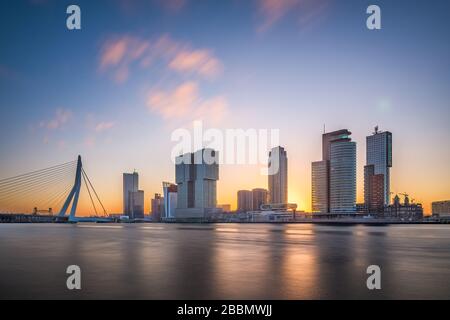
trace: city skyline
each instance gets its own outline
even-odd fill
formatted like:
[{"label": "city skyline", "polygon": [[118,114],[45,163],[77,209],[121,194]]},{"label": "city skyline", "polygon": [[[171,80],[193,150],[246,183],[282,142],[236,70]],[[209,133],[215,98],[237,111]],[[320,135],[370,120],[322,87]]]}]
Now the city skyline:
[{"label": "city skyline", "polygon": [[[16,1],[11,4],[1,4],[1,18],[10,28],[0,31],[0,39],[6,44],[0,55],[0,174],[2,178],[74,159],[80,153],[85,161],[85,167],[110,212],[121,212],[122,202],[121,173],[136,170],[140,175],[140,189],[145,191],[145,213],[150,212],[150,195],[162,193],[161,181],[176,181],[170,155],[170,134],[177,128],[191,129],[193,120],[204,119],[205,126],[222,130],[229,128],[280,128],[280,143],[289,153],[288,200],[298,204],[300,210],[311,211],[311,162],[320,159],[322,127],[326,124],[326,132],[348,127],[357,143],[357,203],[364,202],[365,138],[375,126],[393,132],[395,168],[390,175],[391,191],[395,193],[408,192],[431,213],[431,202],[450,198],[450,150],[444,146],[449,136],[448,117],[450,66],[445,62],[450,53],[450,46],[446,40],[446,17],[438,13],[449,11],[449,4],[439,0],[430,8],[424,0],[412,6],[379,1],[384,13],[382,31],[372,32],[365,27],[365,3],[359,7],[349,2],[307,1],[307,6],[288,8],[274,16],[255,1],[224,3],[212,5],[181,1],[179,7],[165,6],[158,1],[106,6],[101,2],[78,1],[84,16],[81,32],[65,30],[65,4],[52,1]],[[218,202],[236,206],[236,191],[242,189],[267,188],[267,177],[260,174],[258,165],[221,165],[221,177],[217,183]],[[87,214],[89,206],[80,201],[80,214]],[[107,15],[109,20],[102,19],[100,13]]]}]

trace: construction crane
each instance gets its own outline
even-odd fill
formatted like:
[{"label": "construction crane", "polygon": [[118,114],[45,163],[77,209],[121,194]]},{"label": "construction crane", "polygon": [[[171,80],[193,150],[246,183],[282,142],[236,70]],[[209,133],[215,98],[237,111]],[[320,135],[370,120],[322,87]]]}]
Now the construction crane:
[{"label": "construction crane", "polygon": [[405,191],[404,193],[399,193],[399,194],[404,196],[404,204],[407,205],[409,204],[409,193],[408,195]]}]

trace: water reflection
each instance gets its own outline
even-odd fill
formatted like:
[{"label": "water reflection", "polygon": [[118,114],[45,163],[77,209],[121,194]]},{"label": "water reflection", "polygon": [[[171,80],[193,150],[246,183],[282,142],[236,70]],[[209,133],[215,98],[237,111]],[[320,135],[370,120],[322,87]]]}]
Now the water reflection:
[{"label": "water reflection", "polygon": [[[378,227],[356,226],[329,226],[302,224],[277,225],[273,224],[220,224],[208,225],[148,224],[106,225],[85,224],[71,225],[0,225],[0,298],[77,298],[192,299],[337,299],[446,298],[450,297],[450,228],[446,226],[390,226]],[[82,270],[82,291],[68,291],[65,286],[67,265],[78,264]],[[380,265],[382,272],[382,291],[369,291],[366,286],[366,267],[372,264]]]}]

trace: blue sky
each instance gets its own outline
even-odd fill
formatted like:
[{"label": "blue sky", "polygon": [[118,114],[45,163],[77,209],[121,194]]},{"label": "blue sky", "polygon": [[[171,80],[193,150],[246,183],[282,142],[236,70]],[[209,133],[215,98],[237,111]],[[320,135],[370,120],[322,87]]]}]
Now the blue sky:
[{"label": "blue sky", "polygon": [[[365,138],[376,124],[394,134],[394,162],[392,188],[398,192],[408,191],[425,203],[450,196],[449,150],[447,141],[449,137],[450,57],[449,27],[450,5],[449,1],[365,1],[301,0],[159,1],[84,1],[31,0],[27,1],[2,1],[0,5],[0,41],[0,172],[2,177],[68,161],[82,153],[86,167],[112,199],[121,195],[121,172],[138,169],[147,197],[160,190],[161,180],[173,180],[173,167],[169,159],[172,146],[169,133],[177,127],[186,126],[197,117],[204,118],[207,126],[222,128],[279,128],[290,159],[290,197],[307,210],[310,204],[310,162],[320,159],[320,137],[325,123],[327,130],[349,128],[358,144],[358,196],[362,194],[361,174],[365,159]],[[219,203],[234,203],[236,189],[266,186],[266,178],[257,176],[258,169],[243,174],[240,168],[223,168],[224,177],[219,184]],[[67,6],[74,3],[80,6],[82,14],[82,30],[70,31],[65,27]],[[378,4],[382,11],[382,30],[370,31],[365,27],[368,4]],[[185,113],[170,109],[187,96],[196,101],[185,104]],[[187,58],[200,59],[204,65],[190,64]],[[231,181],[226,180],[227,175],[240,177]],[[127,52],[120,55],[121,43]],[[137,58],[140,49],[146,53]]]}]

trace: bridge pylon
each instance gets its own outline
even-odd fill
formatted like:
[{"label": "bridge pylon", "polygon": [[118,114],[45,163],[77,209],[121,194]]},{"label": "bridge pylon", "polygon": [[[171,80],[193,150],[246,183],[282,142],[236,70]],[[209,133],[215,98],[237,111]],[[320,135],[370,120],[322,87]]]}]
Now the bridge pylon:
[{"label": "bridge pylon", "polygon": [[58,215],[58,217],[65,217],[67,211],[70,204],[72,203],[70,212],[69,217],[69,221],[77,221],[75,216],[80,192],[81,184],[82,164],[81,157],[79,154],[78,158],[74,185],[73,186]]}]

